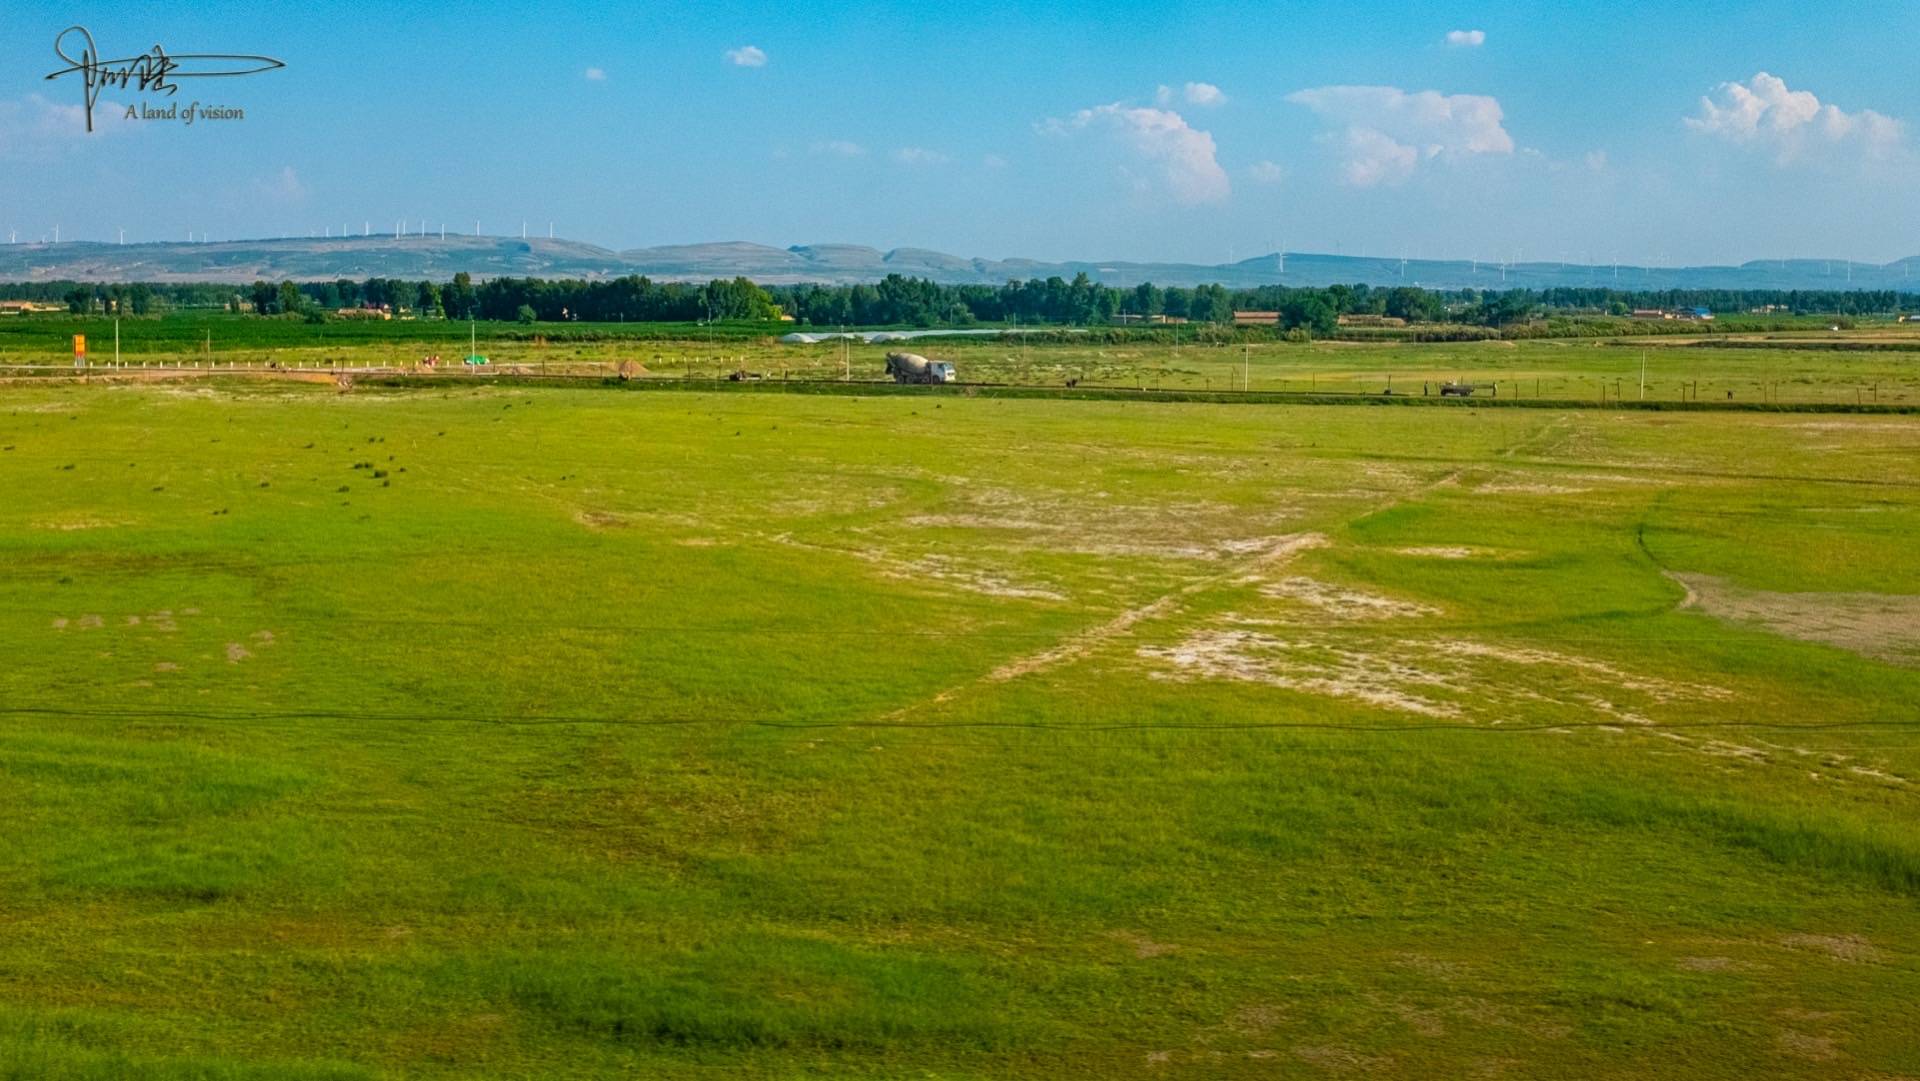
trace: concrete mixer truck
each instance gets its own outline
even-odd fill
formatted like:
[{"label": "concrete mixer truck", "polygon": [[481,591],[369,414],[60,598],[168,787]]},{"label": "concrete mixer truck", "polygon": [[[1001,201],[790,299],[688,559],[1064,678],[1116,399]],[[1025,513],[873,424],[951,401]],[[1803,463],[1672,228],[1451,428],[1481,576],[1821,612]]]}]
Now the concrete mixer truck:
[{"label": "concrete mixer truck", "polygon": [[954,366],[949,362],[932,360],[919,354],[900,352],[889,352],[886,356],[886,370],[896,383],[938,384],[955,382],[956,377]]}]

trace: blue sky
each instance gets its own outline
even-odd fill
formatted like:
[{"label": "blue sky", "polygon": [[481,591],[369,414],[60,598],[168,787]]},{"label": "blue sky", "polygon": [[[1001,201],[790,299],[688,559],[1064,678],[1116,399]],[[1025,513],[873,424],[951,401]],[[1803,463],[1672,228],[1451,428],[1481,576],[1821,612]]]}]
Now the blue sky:
[{"label": "blue sky", "polygon": [[[835,242],[935,248],[968,256],[1226,261],[1274,249],[1433,257],[1702,262],[1797,256],[1883,261],[1920,252],[1920,91],[1907,60],[1920,36],[1920,4],[1867,2],[1826,10],[1790,3],[1439,4],[1339,3],[760,4],[432,5],[423,19],[405,5],[76,4],[12,3],[0,41],[0,234],[94,239],[234,238],[410,222],[503,234],[530,228],[617,247],[739,239],[778,245]],[[47,83],[56,32],[83,23],[109,56],[133,55],[158,41],[170,52],[257,52],[285,60],[286,69],[243,79],[184,82],[177,96],[245,108],[246,120],[186,126],[118,120],[137,92],[105,91],[94,136],[79,131],[77,76]]]}]

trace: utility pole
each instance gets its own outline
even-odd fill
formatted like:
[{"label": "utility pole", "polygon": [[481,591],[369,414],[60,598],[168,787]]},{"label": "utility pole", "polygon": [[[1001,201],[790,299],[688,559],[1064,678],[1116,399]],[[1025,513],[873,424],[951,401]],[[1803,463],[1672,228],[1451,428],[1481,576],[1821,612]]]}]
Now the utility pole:
[{"label": "utility pole", "polygon": [[1243,342],[1243,392],[1250,390],[1250,363],[1249,359],[1250,345]]},{"label": "utility pole", "polygon": [[1644,401],[1646,394],[1646,369],[1647,353],[1643,348],[1642,361],[1640,371],[1640,380],[1639,397]]}]

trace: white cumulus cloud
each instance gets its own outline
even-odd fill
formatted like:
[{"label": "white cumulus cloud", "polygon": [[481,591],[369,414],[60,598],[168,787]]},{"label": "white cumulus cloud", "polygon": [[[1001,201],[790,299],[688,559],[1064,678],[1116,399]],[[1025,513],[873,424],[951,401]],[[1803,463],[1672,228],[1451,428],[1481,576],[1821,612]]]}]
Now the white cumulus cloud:
[{"label": "white cumulus cloud", "polygon": [[1326,140],[1341,148],[1344,158],[1343,178],[1352,186],[1365,187],[1405,180],[1425,160],[1486,154],[1512,155],[1516,143],[1503,126],[1504,114],[1498,100],[1488,96],[1461,94],[1447,95],[1432,90],[1412,92],[1389,86],[1328,86],[1295,92],[1286,98],[1345,128],[1339,135]]},{"label": "white cumulus cloud", "polygon": [[1264,184],[1277,184],[1283,182],[1288,174],[1285,168],[1271,161],[1263,160],[1250,167],[1248,171],[1249,176],[1257,182]]},{"label": "white cumulus cloud", "polygon": [[1419,162],[1420,154],[1414,147],[1402,144],[1375,129],[1355,127],[1347,129],[1340,141],[1344,156],[1342,175],[1348,184],[1355,187],[1372,187],[1384,183],[1398,183],[1411,176]]},{"label": "white cumulus cloud", "polygon": [[1456,29],[1446,33],[1444,40],[1447,45],[1457,47],[1475,48],[1485,44],[1486,36],[1484,31],[1479,29],[1465,30]]},{"label": "white cumulus cloud", "polygon": [[1161,182],[1174,200],[1187,205],[1223,201],[1232,189],[1226,172],[1218,163],[1214,141],[1210,133],[1192,128],[1181,115],[1170,110],[1114,103],[1081,110],[1064,119],[1052,119],[1038,126],[1043,133],[1064,134],[1088,129],[1108,132],[1138,157],[1153,165]]},{"label": "white cumulus cloud", "polygon": [[54,102],[38,94],[29,94],[22,100],[0,100],[0,160],[49,161],[68,152],[79,152],[94,139],[137,130],[141,122],[124,120],[127,105],[101,98],[93,108],[93,132],[86,131],[85,109],[78,102],[79,93],[75,90],[73,102]]},{"label": "white cumulus cloud", "polygon": [[1187,104],[1202,107],[1213,107],[1224,105],[1229,98],[1215,85],[1203,82],[1188,82],[1179,90],[1164,84],[1158,87],[1155,95],[1157,103],[1163,106],[1173,105],[1177,100],[1184,100]]},{"label": "white cumulus cloud", "polygon": [[1849,148],[1870,157],[1885,157],[1902,144],[1905,134],[1902,122],[1867,108],[1849,113],[1807,91],[1790,89],[1783,79],[1761,71],[1744,83],[1730,81],[1717,87],[1713,96],[1702,97],[1700,113],[1685,120],[1691,129],[1738,143],[1764,146],[1774,152],[1783,164],[1799,158],[1810,148]]},{"label": "white cumulus cloud", "polygon": [[726,51],[724,55],[727,61],[734,66],[755,68],[764,67],[768,61],[767,53],[759,47],[752,45],[746,45]]}]

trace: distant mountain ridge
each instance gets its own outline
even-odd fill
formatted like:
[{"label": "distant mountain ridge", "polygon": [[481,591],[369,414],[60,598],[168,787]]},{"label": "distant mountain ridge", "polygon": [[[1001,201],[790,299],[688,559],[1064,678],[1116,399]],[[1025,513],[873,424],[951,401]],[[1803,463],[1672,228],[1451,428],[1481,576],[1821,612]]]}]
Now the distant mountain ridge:
[{"label": "distant mountain ridge", "polygon": [[1131,287],[1147,280],[1166,287],[1219,283],[1234,289],[1265,285],[1322,286],[1339,283],[1455,289],[1548,288],[1590,286],[1638,289],[1920,290],[1920,256],[1877,265],[1839,260],[1758,260],[1735,266],[1645,267],[1536,262],[1505,266],[1461,260],[1406,260],[1304,253],[1270,254],[1222,265],[969,258],[909,246],[886,251],[860,245],[820,244],[781,248],[740,241],[615,250],[564,239],[469,236],[358,237],[112,244],[91,241],[0,245],[0,281],[177,282],[234,282],[382,277],[443,280],[462,270],[480,279],[503,276],[594,279],[639,274],[663,281],[745,276],[763,284],[853,284],[898,274],[952,284],[998,284],[1014,279],[1085,274],[1110,286]]}]

